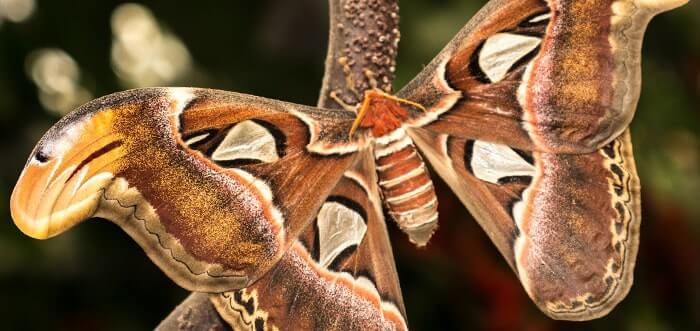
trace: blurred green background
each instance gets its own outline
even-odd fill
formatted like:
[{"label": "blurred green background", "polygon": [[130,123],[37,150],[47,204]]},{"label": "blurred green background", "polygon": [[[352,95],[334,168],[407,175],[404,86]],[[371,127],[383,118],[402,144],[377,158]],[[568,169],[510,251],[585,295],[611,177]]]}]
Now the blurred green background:
[{"label": "blurred green background", "polygon": [[[10,192],[28,155],[40,136],[63,114],[91,98],[133,87],[161,85],[197,86],[226,89],[305,104],[315,104],[323,70],[327,32],[327,4],[325,0],[222,1],[205,0],[176,3],[167,0],[127,4],[120,1],[0,0],[0,218],[0,330],[149,330],[188,294],[166,278],[121,229],[107,222],[91,221],[49,241],[36,241],[21,234],[12,223],[8,209]],[[439,231],[427,249],[414,249],[393,224],[389,224],[411,328],[417,330],[452,329],[475,330],[700,330],[700,1],[694,0],[686,6],[652,20],[644,45],[642,94],[632,132],[643,193],[642,236],[633,289],[629,295],[609,316],[590,323],[553,322],[535,309],[504,260],[445,185],[438,182],[441,221]],[[475,0],[404,0],[401,4],[401,39],[395,88],[404,85],[433,57],[484,2]]]}]

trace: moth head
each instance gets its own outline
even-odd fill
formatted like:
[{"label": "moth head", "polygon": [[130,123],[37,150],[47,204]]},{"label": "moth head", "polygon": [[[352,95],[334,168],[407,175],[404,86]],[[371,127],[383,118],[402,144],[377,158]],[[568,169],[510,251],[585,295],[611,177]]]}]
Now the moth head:
[{"label": "moth head", "polygon": [[118,94],[111,97],[99,99],[82,106],[56,123],[41,139],[31,154],[11,195],[11,213],[16,226],[27,235],[39,239],[45,239],[60,234],[78,223],[91,217],[96,212],[105,188],[109,185],[126,162],[124,156],[130,139],[124,139],[133,133],[124,132],[125,123],[132,121],[138,104],[132,99],[120,98]]}]

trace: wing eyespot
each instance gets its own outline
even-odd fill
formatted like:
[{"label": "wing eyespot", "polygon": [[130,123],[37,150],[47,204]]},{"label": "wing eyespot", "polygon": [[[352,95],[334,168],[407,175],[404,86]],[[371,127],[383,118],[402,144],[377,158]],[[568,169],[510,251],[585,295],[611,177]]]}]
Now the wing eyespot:
[{"label": "wing eyespot", "polygon": [[536,55],[536,50],[539,46],[542,39],[536,36],[530,36],[525,34],[506,32],[501,32],[493,35],[485,40],[478,52],[474,52],[478,57],[478,65],[491,83],[499,82],[504,79],[513,68],[517,68],[522,65],[523,61],[528,61]]},{"label": "wing eyespot", "polygon": [[226,168],[237,167],[254,164],[269,163],[275,162],[282,158],[286,155],[286,137],[282,131],[271,123],[257,119],[253,120],[246,120],[224,128],[202,130],[182,135],[182,141],[190,148],[198,150],[211,160],[218,165]]},{"label": "wing eyespot", "polygon": [[316,225],[318,229],[319,262],[322,266],[327,267],[333,265],[335,261],[342,260],[344,251],[346,254],[357,248],[364,238],[367,228],[367,224],[366,211],[363,210],[360,205],[349,199],[335,197],[331,197],[322,206],[317,216]]},{"label": "wing eyespot", "polygon": [[51,158],[42,151],[40,150],[36,152],[33,159],[42,164],[48,162],[50,159]]},{"label": "wing eyespot", "polygon": [[541,11],[531,15],[522,21],[519,26],[523,27],[527,27],[539,25],[544,25],[548,24],[552,16],[552,12],[548,10],[544,10],[546,11]]},{"label": "wing eyespot", "polygon": [[[481,180],[496,184],[515,181],[528,183],[535,174],[535,166],[513,149],[505,145],[484,142],[478,140],[473,143],[469,157],[470,162],[469,166],[474,176]],[[526,177],[530,178],[527,180],[523,179]]]}]

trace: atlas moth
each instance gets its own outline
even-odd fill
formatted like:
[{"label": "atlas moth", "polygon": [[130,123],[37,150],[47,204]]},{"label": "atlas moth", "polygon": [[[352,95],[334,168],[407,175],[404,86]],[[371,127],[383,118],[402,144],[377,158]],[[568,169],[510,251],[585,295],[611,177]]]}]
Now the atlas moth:
[{"label": "atlas moth", "polygon": [[526,292],[543,312],[556,319],[585,320],[606,315],[629,292],[639,239],[640,193],[628,128],[640,93],[640,52],[643,33],[652,15],[683,5],[686,0],[551,0],[496,0],[489,2],[417,76],[393,96],[380,89],[366,90],[361,104],[340,109],[324,109],[218,90],[191,88],[150,88],[127,91],[96,99],[63,118],[44,135],[32,153],[10,198],[14,223],[27,235],[41,239],[52,237],[91,217],[110,220],[124,229],[171,279],[187,290],[212,293],[212,302],[234,328],[308,328],[407,329],[405,313],[384,218],[384,209],[416,245],[425,245],[437,227],[437,199],[426,160],[477,219],[519,278]]}]

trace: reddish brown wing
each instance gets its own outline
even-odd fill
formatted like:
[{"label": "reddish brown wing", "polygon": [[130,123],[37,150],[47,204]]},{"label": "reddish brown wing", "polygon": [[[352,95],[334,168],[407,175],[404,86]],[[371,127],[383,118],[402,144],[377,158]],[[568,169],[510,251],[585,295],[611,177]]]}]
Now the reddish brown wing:
[{"label": "reddish brown wing", "polygon": [[495,0],[488,3],[420,74],[400,92],[399,96],[421,103],[428,108],[427,113],[410,123],[433,131],[466,138],[495,142],[526,150],[574,153],[593,152],[621,134],[631,121],[639,95],[640,83],[640,51],[644,29],[653,15],[683,4],[688,0],[599,0],[589,1],[567,0]]},{"label": "reddish brown wing", "polygon": [[47,133],[37,146],[13,193],[12,210],[16,224],[26,233],[39,238],[51,237],[90,217],[101,217],[117,223],[141,245],[153,261],[181,286],[194,291],[221,292],[250,285],[276,263],[313,219],[328,195],[355,158],[358,146],[345,141],[354,116],[350,112],[323,110],[228,92],[200,89],[166,88],[127,91],[96,100],[63,119]]},{"label": "reddish brown wing", "polygon": [[513,149],[508,146],[461,138],[419,129],[410,133],[434,168],[449,185],[482,226],[515,271],[529,295],[544,312],[556,319],[585,320],[603,316],[625,297],[632,283],[632,275],[637,251],[640,219],[639,186],[628,131],[595,153],[574,155],[531,153]]},{"label": "reddish brown wing", "polygon": [[406,330],[405,313],[392,253],[385,226],[372,158],[365,152],[351,170],[347,171],[323,204],[315,221],[276,265],[255,284],[243,290],[212,295],[212,301],[222,316],[237,330]]},{"label": "reddish brown wing", "polygon": [[409,134],[433,166],[473,214],[517,273],[527,292],[542,310],[554,318],[584,320],[604,315],[623,299],[631,286],[638,241],[639,212],[639,186],[628,133],[623,133],[632,117],[639,94],[639,59],[643,31],[653,14],[681,5],[683,0],[645,1],[495,0],[486,5],[420,75],[398,94],[428,107],[424,115],[411,117]]}]

